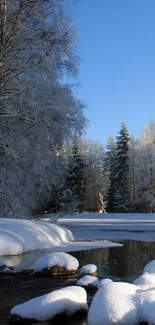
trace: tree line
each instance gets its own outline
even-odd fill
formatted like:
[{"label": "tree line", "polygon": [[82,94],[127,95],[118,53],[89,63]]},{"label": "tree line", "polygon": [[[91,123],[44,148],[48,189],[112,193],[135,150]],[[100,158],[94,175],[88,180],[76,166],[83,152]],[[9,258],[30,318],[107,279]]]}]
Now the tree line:
[{"label": "tree line", "polygon": [[[110,135],[106,148],[100,143],[93,141],[78,139],[74,139],[70,147],[64,153],[66,166],[63,181],[64,183],[61,189],[57,189],[57,199],[52,199],[49,207],[55,211],[59,210],[76,211],[81,212],[85,211],[96,212],[108,212],[112,213],[125,212],[123,213],[136,212],[140,213],[147,212],[153,212],[155,205],[155,123],[151,120],[137,139],[129,135],[126,125],[122,123],[119,133],[115,140]],[[54,206],[57,201],[57,208]]]}]

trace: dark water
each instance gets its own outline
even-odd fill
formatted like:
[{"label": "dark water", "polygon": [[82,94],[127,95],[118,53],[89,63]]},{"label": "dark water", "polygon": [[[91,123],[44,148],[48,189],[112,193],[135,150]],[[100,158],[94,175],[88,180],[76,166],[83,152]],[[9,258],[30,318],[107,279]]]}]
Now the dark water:
[{"label": "dark water", "polygon": [[[145,265],[151,260],[155,259],[155,243],[151,242],[128,241],[125,242],[123,247],[117,247],[78,252],[72,253],[79,261],[81,266],[90,263],[96,264],[98,268],[98,277],[101,279],[108,276],[116,281],[122,281],[133,282],[142,272]],[[57,278],[59,277],[49,278],[37,277],[30,275],[4,275],[0,274],[0,325],[9,325],[9,313],[12,307],[18,304],[33,298],[47,293],[59,288],[70,285],[75,285],[78,278],[78,276],[74,276],[70,278]],[[86,318],[85,320],[74,322],[68,322],[67,325],[86,325]],[[90,304],[95,292],[90,292],[88,295],[88,301]],[[41,324],[47,324],[46,322]]]}]

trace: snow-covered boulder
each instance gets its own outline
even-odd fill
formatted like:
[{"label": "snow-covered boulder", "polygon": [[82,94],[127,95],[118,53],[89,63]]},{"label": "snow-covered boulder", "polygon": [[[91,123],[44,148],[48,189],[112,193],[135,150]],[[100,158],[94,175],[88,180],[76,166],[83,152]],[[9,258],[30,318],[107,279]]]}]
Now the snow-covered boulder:
[{"label": "snow-covered boulder", "polygon": [[99,285],[99,279],[97,277],[88,275],[85,275],[85,276],[78,280],[77,283],[78,286],[81,286],[88,289],[98,289]]},{"label": "snow-covered boulder", "polygon": [[106,285],[102,286],[96,294],[91,304],[88,316],[88,325],[113,325],[115,324],[120,325],[124,325],[137,324],[138,317],[137,304],[137,297],[136,293],[141,292],[139,288],[135,285],[121,282],[113,282]]},{"label": "snow-covered boulder", "polygon": [[50,249],[54,247],[63,245],[63,244],[73,240],[72,233],[67,229],[54,224],[47,223],[34,221],[15,219],[5,219],[1,218],[0,221],[0,256],[7,255],[17,255],[21,254],[25,252],[36,250]]},{"label": "snow-covered boulder", "polygon": [[86,315],[88,307],[87,302],[87,295],[85,289],[80,287],[72,286],[68,287],[58,290],[54,291],[45,295],[35,298],[24,303],[16,306],[11,310],[10,324],[31,324],[35,322],[39,322],[56,320],[57,316],[60,322],[59,316],[63,316],[63,321],[65,317],[72,317],[77,314],[82,316]]},{"label": "snow-covered boulder", "polygon": [[133,282],[133,284],[138,286],[140,288],[145,291],[153,288],[155,289],[155,275],[147,273],[146,273],[142,275]]},{"label": "snow-covered boulder", "polygon": [[143,274],[145,273],[148,273],[153,274],[153,272],[155,276],[155,260],[150,261],[147,265],[146,263],[146,266],[144,267]]},{"label": "snow-covered boulder", "polygon": [[86,275],[96,276],[97,274],[97,266],[93,264],[88,264],[84,266],[83,266],[80,271],[81,274]]},{"label": "snow-covered boulder", "polygon": [[2,271],[7,268],[7,269],[12,270],[13,270],[13,264],[11,260],[0,260],[0,271]]},{"label": "snow-covered boulder", "polygon": [[52,253],[48,255],[46,255],[42,257],[36,262],[35,266],[34,273],[41,275],[69,275],[74,274],[78,272],[79,263],[77,259],[69,254],[62,252],[58,252],[56,253]]}]

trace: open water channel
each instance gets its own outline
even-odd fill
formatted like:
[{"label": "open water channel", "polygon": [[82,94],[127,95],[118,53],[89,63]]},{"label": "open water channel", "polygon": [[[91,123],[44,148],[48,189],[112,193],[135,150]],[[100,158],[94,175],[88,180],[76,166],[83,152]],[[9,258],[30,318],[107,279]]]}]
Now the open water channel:
[{"label": "open water channel", "polygon": [[[155,258],[155,242],[125,241],[124,246],[91,250],[70,253],[73,255],[79,260],[81,266],[90,263],[96,264],[98,268],[98,277],[101,279],[105,277],[109,277],[116,281],[126,281],[132,283],[140,274],[141,276],[144,267],[147,263]],[[36,277],[29,274],[21,275],[6,275],[0,274],[0,325],[9,325],[9,314],[12,307],[33,298],[50,292],[57,289],[64,287],[64,286],[75,285],[78,278],[78,276],[74,276],[69,278],[52,277],[54,278],[46,277]],[[86,319],[69,322],[65,325],[86,325]],[[22,259],[33,259],[34,253],[22,255]],[[91,303],[95,292],[88,292],[88,302]],[[45,325],[49,323],[41,323]]]}]

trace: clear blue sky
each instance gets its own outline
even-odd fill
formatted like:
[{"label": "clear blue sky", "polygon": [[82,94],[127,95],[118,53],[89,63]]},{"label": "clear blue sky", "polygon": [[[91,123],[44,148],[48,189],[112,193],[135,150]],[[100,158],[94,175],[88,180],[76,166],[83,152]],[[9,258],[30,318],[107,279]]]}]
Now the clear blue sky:
[{"label": "clear blue sky", "polygon": [[155,119],[155,0],[80,0],[69,6],[77,25],[79,42],[79,53],[83,61],[78,79],[82,86],[79,92],[78,96],[84,100],[87,104],[86,114],[90,122],[87,132],[86,137],[92,139],[99,141],[105,144],[109,135],[116,136],[120,128],[121,122],[125,122],[128,128],[129,132],[137,137],[147,123],[151,119]]}]

